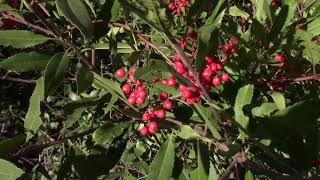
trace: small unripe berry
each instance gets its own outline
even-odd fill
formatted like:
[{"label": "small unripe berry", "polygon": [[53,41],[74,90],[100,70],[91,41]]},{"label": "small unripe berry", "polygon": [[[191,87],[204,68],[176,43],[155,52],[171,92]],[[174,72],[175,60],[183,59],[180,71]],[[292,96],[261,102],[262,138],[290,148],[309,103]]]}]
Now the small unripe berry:
[{"label": "small unripe berry", "polygon": [[148,126],[148,132],[151,134],[156,134],[158,130],[158,123],[154,121],[153,121],[149,123]]},{"label": "small unripe berry", "polygon": [[118,69],[115,74],[116,74],[117,77],[120,78],[124,77],[126,73],[125,72],[123,69]]},{"label": "small unripe berry", "polygon": [[163,101],[167,100],[169,96],[167,92],[162,92],[159,97],[160,97],[160,100]]},{"label": "small unripe berry", "polygon": [[122,90],[125,94],[129,94],[131,91],[131,86],[129,84],[125,84],[122,86]]},{"label": "small unripe berry", "polygon": [[215,86],[219,86],[221,83],[220,78],[217,76],[215,76],[212,81],[212,84]]},{"label": "small unripe berry", "polygon": [[141,136],[145,136],[149,134],[149,132],[148,127],[144,127],[140,129],[140,134]]},{"label": "small unripe berry", "polygon": [[163,107],[168,110],[171,110],[173,107],[173,103],[170,101],[166,101],[163,103]]}]

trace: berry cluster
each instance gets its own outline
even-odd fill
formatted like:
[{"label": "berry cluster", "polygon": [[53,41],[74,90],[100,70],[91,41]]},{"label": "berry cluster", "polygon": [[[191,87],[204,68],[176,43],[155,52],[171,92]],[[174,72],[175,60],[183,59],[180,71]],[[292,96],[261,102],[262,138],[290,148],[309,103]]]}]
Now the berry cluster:
[{"label": "berry cluster", "polygon": [[179,16],[183,15],[182,14],[182,9],[183,9],[187,10],[188,8],[189,2],[190,4],[192,0],[173,0],[175,1],[170,1],[172,2],[168,3],[168,9],[173,12],[177,14]]},{"label": "berry cluster", "polygon": [[225,54],[232,55],[235,53],[238,48],[238,41],[234,38],[229,38],[231,39],[227,42],[229,43],[224,44],[222,47],[222,49]]}]

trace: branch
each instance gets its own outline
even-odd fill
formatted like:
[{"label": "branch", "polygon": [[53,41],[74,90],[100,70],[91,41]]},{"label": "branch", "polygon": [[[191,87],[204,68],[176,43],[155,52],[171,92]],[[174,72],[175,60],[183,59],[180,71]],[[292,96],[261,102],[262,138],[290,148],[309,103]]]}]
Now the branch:
[{"label": "branch", "polygon": [[19,78],[9,77],[4,76],[0,78],[2,79],[1,80],[11,81],[16,82],[30,84],[35,84],[36,82],[36,80],[27,80]]}]

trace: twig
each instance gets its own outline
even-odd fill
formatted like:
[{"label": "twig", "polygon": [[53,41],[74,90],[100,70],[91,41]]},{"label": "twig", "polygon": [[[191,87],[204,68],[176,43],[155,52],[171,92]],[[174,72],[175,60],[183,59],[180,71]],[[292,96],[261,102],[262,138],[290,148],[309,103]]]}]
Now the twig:
[{"label": "twig", "polygon": [[94,132],[96,129],[97,128],[92,128],[94,129],[91,129],[82,133],[77,134],[77,135],[61,139],[62,140],[58,140],[43,144],[34,144],[26,147],[22,149],[16,153],[11,156],[12,159],[17,159],[17,158],[31,154],[39,153],[40,152],[44,149],[55,145],[64,143],[68,141],[69,140],[73,139],[77,139],[90,134]]},{"label": "twig", "polygon": [[301,77],[293,79],[293,81],[299,82],[300,81],[304,81],[315,80],[319,80],[320,79],[320,75],[315,74],[315,75]]},{"label": "twig", "polygon": [[1,77],[0,79],[3,80],[16,82],[30,84],[35,84],[36,82],[36,80],[28,80],[19,78],[9,77],[3,76],[5,77]]},{"label": "twig", "polygon": [[63,41],[51,31],[49,30],[36,25],[28,22],[22,19],[19,19],[15,17],[8,15],[4,13],[2,13],[0,14],[4,17],[3,18],[11,20],[25,25],[37,30],[45,33],[52,36],[61,41]]},{"label": "twig", "polygon": [[181,122],[171,118],[165,118],[166,121],[173,123],[179,126],[182,126],[183,124]]}]

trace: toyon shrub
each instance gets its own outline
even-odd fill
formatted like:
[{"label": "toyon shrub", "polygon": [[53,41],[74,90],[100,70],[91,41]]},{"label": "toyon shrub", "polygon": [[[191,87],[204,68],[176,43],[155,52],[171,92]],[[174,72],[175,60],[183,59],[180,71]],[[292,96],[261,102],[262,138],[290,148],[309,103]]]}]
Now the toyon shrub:
[{"label": "toyon shrub", "polygon": [[72,0],[0,0],[0,179],[124,179],[177,180],[234,179],[320,179],[320,67],[320,0],[248,0],[244,1],[228,0]]}]

